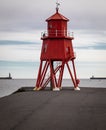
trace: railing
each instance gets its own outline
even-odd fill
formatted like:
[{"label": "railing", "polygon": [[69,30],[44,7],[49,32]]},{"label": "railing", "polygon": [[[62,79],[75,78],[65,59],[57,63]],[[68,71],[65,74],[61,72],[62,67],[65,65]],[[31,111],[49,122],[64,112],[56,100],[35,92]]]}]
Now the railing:
[{"label": "railing", "polygon": [[70,33],[69,31],[65,30],[48,30],[50,31],[45,31],[41,33],[41,36],[42,38],[50,36],[56,37],[61,36],[71,37],[74,38],[74,33],[72,32]]}]

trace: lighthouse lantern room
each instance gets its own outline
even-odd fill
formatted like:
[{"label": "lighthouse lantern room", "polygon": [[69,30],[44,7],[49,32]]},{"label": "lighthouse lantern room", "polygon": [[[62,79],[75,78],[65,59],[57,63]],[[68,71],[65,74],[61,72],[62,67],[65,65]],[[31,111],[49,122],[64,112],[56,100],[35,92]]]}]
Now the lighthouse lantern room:
[{"label": "lighthouse lantern room", "polygon": [[[75,66],[74,61],[76,57],[75,56],[75,55],[72,44],[72,40],[74,39],[73,34],[74,33],[70,34],[67,29],[67,21],[68,23],[69,19],[59,13],[59,3],[56,3],[56,13],[50,17],[46,20],[47,24],[47,31],[43,32],[41,36],[41,38],[43,41],[42,45],[40,61],[40,65],[37,79],[35,88],[33,89],[36,90],[41,90],[45,88],[49,83],[50,85],[51,90],[57,91],[61,89],[62,79],[63,79],[64,67],[66,66],[67,68],[73,83],[75,91],[76,90],[80,90],[78,86],[79,82],[79,80],[77,79]],[[70,66],[69,62],[71,62],[72,66]]]}]

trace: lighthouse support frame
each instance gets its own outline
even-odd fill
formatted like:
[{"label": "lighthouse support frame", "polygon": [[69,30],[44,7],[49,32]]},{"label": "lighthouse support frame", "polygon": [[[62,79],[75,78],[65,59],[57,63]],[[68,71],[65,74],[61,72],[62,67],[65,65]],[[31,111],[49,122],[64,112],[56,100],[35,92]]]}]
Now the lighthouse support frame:
[{"label": "lighthouse support frame", "polygon": [[[50,83],[51,90],[55,89],[55,88],[61,89],[61,85],[62,85],[63,73],[64,73],[64,68],[66,64],[68,71],[72,80],[74,86],[74,88],[78,87],[78,84],[79,84],[79,80],[77,79],[77,76],[76,76],[75,64],[74,64],[74,59],[70,60],[72,64],[72,66],[74,68],[70,69],[70,66],[69,66],[69,60],[67,61],[66,60],[61,61],[61,64],[57,65],[55,68],[53,64],[54,61],[51,60],[43,61],[42,59],[40,63],[39,72],[38,72],[38,77],[36,82],[36,86],[34,90],[42,90],[45,89],[45,87]],[[56,77],[57,71],[59,74],[58,78]],[[48,75],[48,71],[49,71],[49,75]],[[72,70],[73,70],[73,73],[72,73]],[[47,77],[47,75],[49,76]],[[46,76],[47,78],[45,78]]]}]

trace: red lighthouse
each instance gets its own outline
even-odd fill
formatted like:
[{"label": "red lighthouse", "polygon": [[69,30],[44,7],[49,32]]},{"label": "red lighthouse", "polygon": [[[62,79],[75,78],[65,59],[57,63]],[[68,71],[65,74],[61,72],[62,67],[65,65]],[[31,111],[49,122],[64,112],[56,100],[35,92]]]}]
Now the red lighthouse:
[{"label": "red lighthouse", "polygon": [[[54,90],[60,90],[61,88],[62,80],[64,71],[64,67],[66,66],[68,70],[73,83],[74,87],[75,90],[79,90],[78,83],[79,85],[79,81],[77,78],[76,73],[75,66],[74,62],[75,56],[72,44],[73,36],[70,36],[70,34],[67,30],[67,22],[70,20],[68,19],[59,13],[59,7],[58,9],[59,3],[57,3],[56,12],[55,14],[50,17],[46,20],[47,24],[47,31],[45,31],[42,35],[41,39],[43,40],[41,54],[40,61],[40,65],[37,79],[35,89],[33,90],[40,90],[44,89],[50,82],[51,89]],[[73,63],[72,64],[72,66],[69,65],[69,62]]]}]

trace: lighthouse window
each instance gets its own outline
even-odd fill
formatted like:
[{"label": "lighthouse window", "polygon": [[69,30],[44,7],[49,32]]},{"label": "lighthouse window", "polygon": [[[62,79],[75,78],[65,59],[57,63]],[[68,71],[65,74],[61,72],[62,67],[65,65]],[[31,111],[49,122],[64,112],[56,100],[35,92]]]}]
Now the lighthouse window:
[{"label": "lighthouse window", "polygon": [[66,47],[66,52],[67,54],[70,53],[70,48],[68,47]]},{"label": "lighthouse window", "polygon": [[44,44],[43,52],[44,50],[45,54],[47,50],[47,44]]},{"label": "lighthouse window", "polygon": [[68,47],[66,47],[66,51],[68,54]]},{"label": "lighthouse window", "polygon": [[52,28],[52,24],[51,25],[50,23],[49,28]]}]

